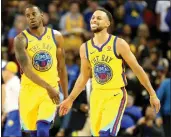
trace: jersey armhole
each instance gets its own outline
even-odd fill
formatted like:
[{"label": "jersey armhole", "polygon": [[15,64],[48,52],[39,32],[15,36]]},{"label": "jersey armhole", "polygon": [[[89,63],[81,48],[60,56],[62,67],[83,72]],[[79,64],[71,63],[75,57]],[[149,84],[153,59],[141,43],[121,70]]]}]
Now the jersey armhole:
[{"label": "jersey armhole", "polygon": [[25,49],[29,48],[28,47],[28,39],[25,33],[23,31],[22,33],[23,35],[26,39],[26,45]]},{"label": "jersey armhole", "polygon": [[85,50],[86,54],[85,54],[87,59],[89,60],[88,51],[88,46],[86,41],[85,44]]},{"label": "jersey armhole", "polygon": [[56,46],[57,46],[57,42],[55,38],[55,30],[51,29],[53,40]]},{"label": "jersey armhole", "polygon": [[116,36],[115,36],[113,44],[113,46],[114,56],[115,54],[116,58],[121,59],[123,58],[121,56],[117,54],[116,49],[116,42],[118,37]]}]

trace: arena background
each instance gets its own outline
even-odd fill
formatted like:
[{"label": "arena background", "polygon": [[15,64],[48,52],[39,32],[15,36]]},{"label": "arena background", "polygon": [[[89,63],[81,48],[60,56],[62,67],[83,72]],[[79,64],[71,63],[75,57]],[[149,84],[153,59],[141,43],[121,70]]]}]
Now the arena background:
[{"label": "arena background", "polygon": [[[93,35],[90,31],[89,21],[93,12],[99,7],[103,7],[110,11],[113,16],[113,22],[109,31],[111,34],[119,36],[128,42],[132,51],[140,64],[144,69],[148,75],[152,84],[160,99],[161,103],[161,112],[160,110],[161,117],[157,115],[150,109],[146,109],[149,103],[149,97],[147,91],[142,86],[127,65],[126,71],[128,83],[127,90],[129,95],[127,107],[122,120],[121,129],[118,136],[136,136],[149,137],[156,136],[171,136],[170,131],[170,100],[170,91],[168,91],[170,84],[163,86],[168,77],[170,80],[170,65],[169,61],[171,58],[170,50],[171,44],[170,35],[171,25],[170,21],[171,17],[171,10],[170,1],[158,1],[152,0],[148,1],[136,0],[82,0],[78,1],[64,0],[34,0],[28,1],[2,0],[1,7],[1,43],[2,65],[9,61],[16,61],[14,53],[13,44],[14,37],[27,27],[24,15],[25,6],[30,3],[37,5],[44,11],[44,24],[49,27],[58,30],[63,34],[65,41],[66,62],[68,73],[69,87],[68,85],[69,92],[71,91],[79,73],[80,62],[79,53],[79,48],[81,44],[92,37]],[[85,89],[74,103],[72,110],[66,117],[60,117],[56,116],[55,121],[52,125],[50,132],[51,136],[62,136],[71,135],[73,136],[90,135],[89,122],[89,116],[88,112],[89,100],[88,96],[92,86],[88,83]],[[20,72],[16,73],[20,78]],[[23,136],[28,136],[27,134],[23,133]],[[3,131],[3,124],[2,122],[2,133]],[[145,116],[147,120],[143,120]],[[163,93],[167,91],[168,93]]]}]

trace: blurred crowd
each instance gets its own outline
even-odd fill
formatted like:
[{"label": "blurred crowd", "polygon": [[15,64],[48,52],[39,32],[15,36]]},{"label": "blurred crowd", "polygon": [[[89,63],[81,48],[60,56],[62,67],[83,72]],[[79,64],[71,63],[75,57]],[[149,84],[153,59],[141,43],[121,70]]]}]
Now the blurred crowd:
[{"label": "blurred crowd", "polygon": [[[128,83],[127,89],[128,93],[128,103],[121,124],[121,129],[119,133],[120,136],[138,136],[147,137],[158,136],[163,137],[171,136],[170,127],[171,116],[170,103],[170,78],[171,74],[170,71],[171,66],[169,62],[171,58],[170,50],[171,46],[170,34],[171,28],[171,8],[170,1],[161,1],[123,0],[82,0],[78,1],[64,0],[44,0],[18,1],[2,0],[2,9],[1,14],[2,18],[1,23],[1,43],[2,63],[13,61],[17,63],[15,58],[13,41],[15,36],[27,27],[26,21],[24,16],[25,6],[30,3],[37,5],[44,11],[44,25],[61,32],[64,38],[65,42],[64,46],[66,54],[66,64],[68,72],[68,92],[70,93],[79,74],[80,63],[79,48],[81,44],[92,37],[94,36],[90,30],[89,21],[94,11],[100,7],[103,7],[110,11],[113,17],[113,21],[108,31],[112,34],[121,37],[129,43],[131,51],[133,52],[141,66],[144,68],[161,102],[161,109],[160,113],[156,115],[155,113],[149,105],[149,97],[147,91],[144,89],[128,66],[127,67],[126,71]],[[74,103],[72,110],[66,116],[62,117],[56,116],[50,132],[52,136],[81,135],[83,136],[90,135],[89,122],[89,95],[91,91],[91,82],[89,81],[84,90]],[[18,71],[17,75],[20,79],[20,74]]]}]

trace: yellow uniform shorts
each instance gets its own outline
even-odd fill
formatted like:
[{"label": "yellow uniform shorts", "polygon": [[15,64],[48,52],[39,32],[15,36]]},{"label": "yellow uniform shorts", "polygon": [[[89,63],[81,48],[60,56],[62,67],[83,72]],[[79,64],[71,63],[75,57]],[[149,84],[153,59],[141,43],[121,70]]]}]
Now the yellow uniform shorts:
[{"label": "yellow uniform shorts", "polygon": [[123,113],[125,109],[127,101],[127,94],[125,88],[120,88],[122,89],[108,90],[93,90],[90,97],[90,115],[91,131],[93,136],[98,136],[103,135],[110,136],[108,135],[116,136],[120,128],[121,118],[122,120]]},{"label": "yellow uniform shorts", "polygon": [[36,87],[25,85],[21,87],[19,99],[19,107],[21,122],[22,128],[26,131],[32,131],[37,130],[36,125],[37,121],[51,122],[54,118],[56,110],[56,106],[52,101],[48,95],[46,89],[36,86]]}]

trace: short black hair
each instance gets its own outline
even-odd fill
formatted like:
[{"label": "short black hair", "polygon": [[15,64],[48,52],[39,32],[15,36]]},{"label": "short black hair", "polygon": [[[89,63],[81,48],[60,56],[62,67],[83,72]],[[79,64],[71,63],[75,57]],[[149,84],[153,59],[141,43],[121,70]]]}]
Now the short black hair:
[{"label": "short black hair", "polygon": [[113,20],[112,14],[107,10],[104,8],[99,8],[95,11],[99,10],[105,12],[110,22],[110,24]]},{"label": "short black hair", "polygon": [[42,13],[44,12],[37,6],[32,4],[28,4],[25,8],[25,11],[28,7],[29,8],[37,7],[41,14]]}]

